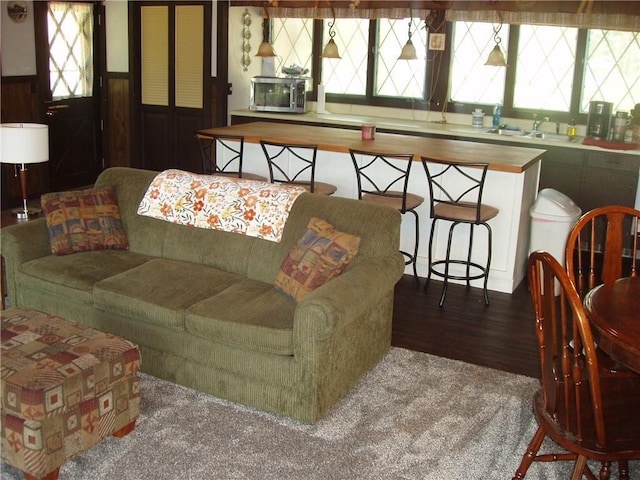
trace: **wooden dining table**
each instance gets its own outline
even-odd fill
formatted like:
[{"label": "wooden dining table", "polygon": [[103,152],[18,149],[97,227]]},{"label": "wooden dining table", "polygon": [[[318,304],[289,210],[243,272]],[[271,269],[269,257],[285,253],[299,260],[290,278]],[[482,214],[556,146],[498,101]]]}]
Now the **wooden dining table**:
[{"label": "wooden dining table", "polygon": [[584,300],[585,310],[592,326],[592,332],[599,348],[605,352],[613,359],[636,372],[640,373],[640,277],[620,278],[614,282],[600,285],[588,292]]}]

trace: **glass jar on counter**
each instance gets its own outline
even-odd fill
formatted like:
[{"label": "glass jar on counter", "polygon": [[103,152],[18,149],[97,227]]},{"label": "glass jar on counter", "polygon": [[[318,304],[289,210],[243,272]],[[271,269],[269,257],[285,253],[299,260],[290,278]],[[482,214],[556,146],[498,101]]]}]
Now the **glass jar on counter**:
[{"label": "glass jar on counter", "polygon": [[612,140],[616,142],[624,142],[625,138],[626,131],[628,124],[628,112],[618,111],[616,114],[614,121],[613,126]]},{"label": "glass jar on counter", "polygon": [[483,127],[484,125],[484,112],[482,109],[476,108],[472,113],[472,126],[475,127]]}]

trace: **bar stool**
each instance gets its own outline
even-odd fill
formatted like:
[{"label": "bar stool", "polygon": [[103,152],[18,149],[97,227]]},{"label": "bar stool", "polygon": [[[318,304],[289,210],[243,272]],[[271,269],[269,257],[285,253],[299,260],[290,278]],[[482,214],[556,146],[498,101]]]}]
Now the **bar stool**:
[{"label": "bar stool", "polygon": [[315,174],[317,151],[317,145],[304,144],[286,144],[261,140],[260,143],[268,163],[270,182],[292,184],[305,187],[309,192],[324,195],[332,195],[338,189],[335,185],[315,181]]},{"label": "bar stool", "polygon": [[[483,292],[485,304],[489,304],[487,288],[492,251],[492,231],[487,221],[499,214],[499,209],[481,202],[488,163],[467,163],[436,160],[422,156],[422,162],[428,178],[431,208],[430,215],[432,219],[429,242],[429,267],[425,288],[427,287],[432,274],[444,279],[444,285],[439,304],[441,308],[444,303],[449,279],[464,280],[469,289],[471,280],[484,278]],[[433,261],[433,241],[436,223],[441,220],[452,222],[449,228],[446,256],[444,260]],[[461,224],[467,224],[470,228],[467,255],[466,259],[451,259],[451,251],[454,228]],[[488,248],[486,266],[471,260],[473,246],[474,226],[483,225],[487,231]],[[451,264],[464,265],[465,274],[451,274],[450,269]],[[444,265],[444,270],[439,269]]]},{"label": "bar stool", "polygon": [[349,149],[356,173],[358,199],[388,206],[397,210],[403,215],[408,212],[413,214],[415,219],[415,240],[413,252],[400,251],[406,259],[405,265],[412,264],[415,280],[419,281],[416,264],[419,241],[419,216],[415,209],[424,203],[424,197],[407,192],[410,171],[413,160],[413,154],[380,153],[354,149]]},{"label": "bar stool", "polygon": [[[266,177],[250,173],[243,172],[243,162],[244,140],[243,136],[232,135],[208,134],[200,132],[196,132],[194,136],[199,149],[203,166],[203,173],[210,174],[227,176],[267,182]],[[220,148],[220,155],[218,155],[218,148]]]}]

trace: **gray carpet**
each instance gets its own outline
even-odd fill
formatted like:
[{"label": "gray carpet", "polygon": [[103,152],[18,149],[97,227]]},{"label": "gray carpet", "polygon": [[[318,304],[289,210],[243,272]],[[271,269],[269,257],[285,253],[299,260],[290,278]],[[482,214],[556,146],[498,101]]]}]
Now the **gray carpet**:
[{"label": "gray carpet", "polygon": [[[64,465],[59,480],[115,479],[148,480],[175,479],[419,479],[448,480],[458,479],[507,480],[511,478],[536,427],[531,410],[532,395],[538,386],[538,380],[393,347],[380,364],[356,385],[347,396],[314,426],[236,405],[142,374],[143,407],[135,432],[120,440],[111,437]],[[570,464],[533,464],[526,478],[532,480],[569,478]],[[3,463],[1,475],[5,480],[23,479],[19,472]],[[636,462],[631,478],[640,478]]]}]

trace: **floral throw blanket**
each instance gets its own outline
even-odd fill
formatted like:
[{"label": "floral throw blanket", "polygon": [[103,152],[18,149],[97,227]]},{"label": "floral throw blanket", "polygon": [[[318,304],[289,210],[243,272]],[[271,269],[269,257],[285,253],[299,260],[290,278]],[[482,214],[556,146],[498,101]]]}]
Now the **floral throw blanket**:
[{"label": "floral throw blanket", "polygon": [[299,195],[305,191],[304,187],[275,184],[251,180],[211,175],[201,175],[174,169],[169,169],[158,174],[148,188],[137,210],[138,214],[189,226],[214,229],[257,237],[272,241],[279,242],[289,213],[293,204]]}]

